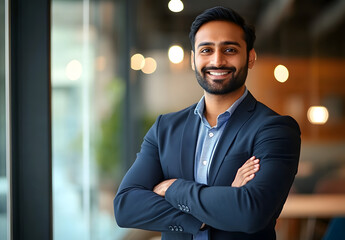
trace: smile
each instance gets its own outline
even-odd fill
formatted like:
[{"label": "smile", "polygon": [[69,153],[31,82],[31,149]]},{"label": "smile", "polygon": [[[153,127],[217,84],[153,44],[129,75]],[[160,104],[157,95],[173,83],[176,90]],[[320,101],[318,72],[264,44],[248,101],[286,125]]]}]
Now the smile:
[{"label": "smile", "polygon": [[207,72],[211,75],[216,76],[221,76],[226,75],[232,72]]}]

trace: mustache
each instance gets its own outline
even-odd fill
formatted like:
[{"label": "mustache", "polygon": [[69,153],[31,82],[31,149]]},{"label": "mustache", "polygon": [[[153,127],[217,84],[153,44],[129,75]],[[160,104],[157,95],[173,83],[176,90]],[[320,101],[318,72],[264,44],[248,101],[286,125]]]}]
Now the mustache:
[{"label": "mustache", "polygon": [[227,70],[233,72],[233,73],[236,72],[237,68],[236,70],[236,67],[218,67],[220,68],[214,67],[203,67],[201,70],[201,72],[205,74],[207,71],[214,70]]}]

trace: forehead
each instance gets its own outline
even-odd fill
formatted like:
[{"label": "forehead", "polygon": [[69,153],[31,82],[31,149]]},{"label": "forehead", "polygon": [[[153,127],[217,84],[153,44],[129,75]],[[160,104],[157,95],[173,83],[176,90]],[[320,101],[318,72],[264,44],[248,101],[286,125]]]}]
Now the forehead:
[{"label": "forehead", "polygon": [[213,43],[231,41],[240,43],[241,47],[245,45],[245,35],[243,29],[239,26],[234,23],[226,21],[212,21],[204,24],[200,27],[195,36],[195,46],[198,46],[200,43],[205,42],[209,42]]}]

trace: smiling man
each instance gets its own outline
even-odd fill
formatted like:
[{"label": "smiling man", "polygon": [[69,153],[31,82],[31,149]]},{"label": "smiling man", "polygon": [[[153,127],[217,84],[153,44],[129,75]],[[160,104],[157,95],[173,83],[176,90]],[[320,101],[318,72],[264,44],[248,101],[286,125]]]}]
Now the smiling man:
[{"label": "smiling man", "polygon": [[247,75],[248,69],[253,67],[255,59],[255,53],[254,49],[251,49],[248,56],[246,47],[246,43],[243,34],[243,30],[237,25],[233,23],[224,21],[213,21],[206,23],[200,27],[195,37],[196,50],[192,52],[192,66],[196,73],[197,80],[204,90],[208,93],[219,95],[230,93],[242,88],[242,93],[243,95],[244,85]]},{"label": "smiling man", "polygon": [[159,116],[145,137],[141,149],[133,165],[124,177],[114,201],[115,216],[119,226],[144,229],[162,232],[162,239],[216,240],[233,239],[239,240],[256,239],[271,240],[276,239],[275,230],[276,220],[279,216],[297,171],[300,148],[300,130],[295,120],[288,116],[281,116],[256,100],[245,86],[248,70],[254,67],[256,53],[253,47],[255,38],[254,29],[246,24],[242,17],[232,10],[220,6],[207,10],[197,17],[191,27],[190,38],[192,46],[191,62],[198,82],[204,90],[204,95],[198,103],[178,112]]}]

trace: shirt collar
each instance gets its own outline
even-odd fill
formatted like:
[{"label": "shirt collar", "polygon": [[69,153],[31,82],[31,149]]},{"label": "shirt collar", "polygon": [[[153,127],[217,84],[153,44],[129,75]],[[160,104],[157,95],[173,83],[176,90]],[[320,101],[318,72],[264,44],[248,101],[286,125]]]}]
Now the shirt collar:
[{"label": "shirt collar", "polygon": [[[223,113],[218,116],[217,120],[218,122],[221,116],[223,120],[224,119],[223,116],[227,116],[225,120],[226,121],[228,120],[237,107],[243,100],[246,96],[247,96],[248,92],[247,88],[245,88],[245,91],[242,96],[238,99]],[[194,113],[195,115],[199,115],[200,118],[203,122],[204,116],[205,100],[205,96],[202,96],[197,105],[195,108]],[[217,124],[218,126],[218,123]]]}]

